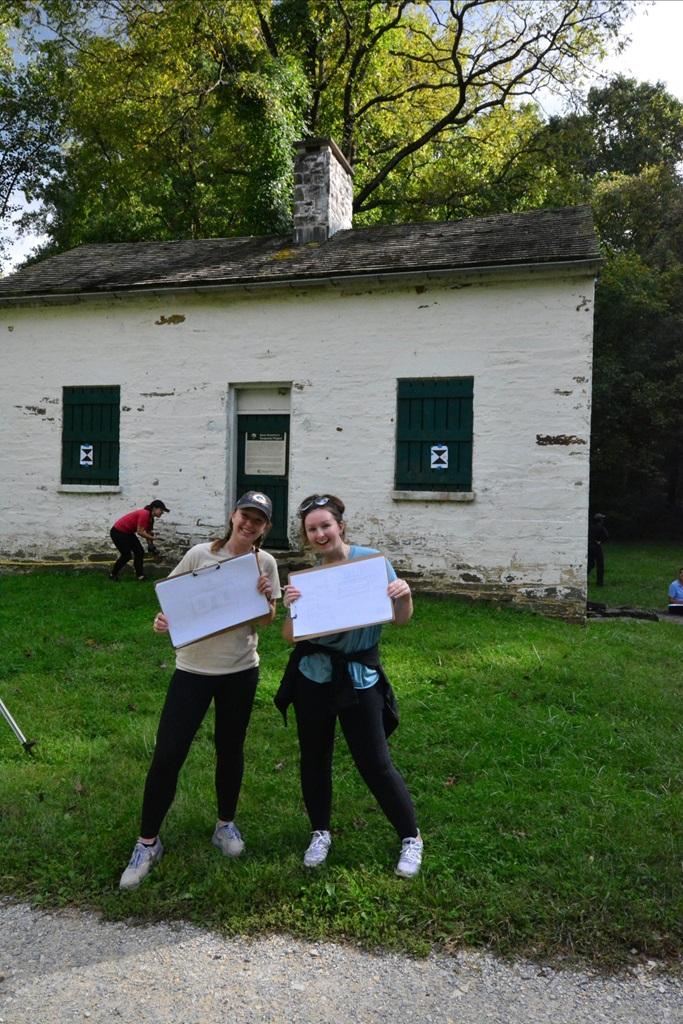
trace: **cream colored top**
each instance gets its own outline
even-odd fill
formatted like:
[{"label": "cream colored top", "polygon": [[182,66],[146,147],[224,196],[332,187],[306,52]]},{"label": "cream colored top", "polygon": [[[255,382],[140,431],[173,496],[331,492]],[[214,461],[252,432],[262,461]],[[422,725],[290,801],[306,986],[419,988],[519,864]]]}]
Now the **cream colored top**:
[{"label": "cream colored top", "polygon": [[[234,673],[258,666],[259,662],[257,629],[252,624],[244,624],[225,632],[176,650],[176,667],[181,670],[207,675],[220,675]],[[225,561],[232,557],[224,546],[214,553],[211,549],[211,542],[194,545],[169,575],[174,576]],[[272,583],[272,596],[277,599],[281,593],[276,560],[269,552],[258,550],[258,559],[261,573],[268,575]]]}]

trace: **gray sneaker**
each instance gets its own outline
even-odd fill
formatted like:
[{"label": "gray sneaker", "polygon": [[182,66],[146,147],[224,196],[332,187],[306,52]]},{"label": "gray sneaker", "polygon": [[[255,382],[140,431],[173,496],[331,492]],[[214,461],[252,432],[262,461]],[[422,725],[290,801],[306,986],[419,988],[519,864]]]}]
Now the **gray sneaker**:
[{"label": "gray sneaker", "polygon": [[164,848],[158,836],[154,843],[150,845],[137,841],[129,862],[120,879],[119,888],[123,890],[135,889],[147,875],[155,864],[160,861],[164,853]]},{"label": "gray sneaker", "polygon": [[417,837],[408,837],[402,840],[402,845],[399,860],[395,869],[395,874],[400,877],[405,878],[412,878],[418,875],[420,870],[423,852],[423,841],[418,831]]},{"label": "gray sneaker", "polygon": [[245,844],[238,829],[233,822],[229,822],[223,825],[217,824],[212,837],[212,842],[225,856],[236,858],[242,854],[245,848]]},{"label": "gray sneaker", "polygon": [[313,831],[310,843],[304,855],[303,862],[304,866],[309,868],[319,866],[325,862],[331,845],[331,833],[326,830]]}]

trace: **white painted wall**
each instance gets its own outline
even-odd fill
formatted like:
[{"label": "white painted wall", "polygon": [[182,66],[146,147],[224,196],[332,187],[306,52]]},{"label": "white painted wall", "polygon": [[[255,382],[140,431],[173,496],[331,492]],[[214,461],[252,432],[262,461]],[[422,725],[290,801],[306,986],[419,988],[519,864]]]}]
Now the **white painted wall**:
[{"label": "white painted wall", "polygon": [[[351,537],[380,547],[402,565],[424,574],[430,585],[543,597],[578,606],[585,587],[593,304],[593,279],[529,276],[525,279],[376,289],[366,285],[293,291],[133,297],[0,310],[3,377],[0,522],[1,555],[46,558],[109,550],[109,525],[122,513],[160,496],[172,510],[161,522],[157,533],[179,549],[213,534],[224,525],[233,483],[228,477],[237,386],[291,385],[290,510],[310,491],[331,489],[347,502]],[[393,500],[396,378],[428,376],[474,376],[473,502],[466,503],[410,502]],[[60,493],[62,386],[120,384],[122,390],[120,494]],[[538,445],[536,435],[575,437],[584,443]],[[162,322],[177,313],[182,322]]]}]

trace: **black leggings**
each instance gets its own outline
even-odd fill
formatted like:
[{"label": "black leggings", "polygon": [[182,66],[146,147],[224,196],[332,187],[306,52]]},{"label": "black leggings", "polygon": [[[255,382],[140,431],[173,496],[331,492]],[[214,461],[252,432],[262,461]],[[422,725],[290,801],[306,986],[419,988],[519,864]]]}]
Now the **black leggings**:
[{"label": "black leggings", "polygon": [[132,558],[137,577],[144,575],[143,561],[144,555],[143,547],[135,533],[125,533],[112,527],[110,531],[110,535],[113,542],[120,554],[112,569],[112,575],[116,576]]},{"label": "black leggings", "polygon": [[146,780],[143,802],[140,834],[144,839],[157,836],[175,795],[178,776],[195,735],[213,699],[215,707],[215,722],[214,737],[216,753],[215,782],[219,820],[233,821],[242,781],[244,763],[243,747],[259,676],[259,669],[255,667],[239,672],[217,676],[192,673],[177,669],[172,677],[160,720],[153,758]]},{"label": "black leggings", "polygon": [[604,555],[601,543],[591,543],[588,549],[588,558],[587,573],[589,575],[595,565],[596,568],[596,582],[598,586],[604,586]]},{"label": "black leggings", "polygon": [[294,705],[296,716],[301,758],[300,766],[302,792],[312,830],[330,830],[332,791],[332,764],[335,729],[337,717],[358,770],[400,839],[417,836],[417,825],[412,801],[403,778],[392,763],[383,725],[383,697],[378,685],[356,692],[359,702],[337,713],[331,703],[331,685],[313,682],[299,673],[296,685]]}]

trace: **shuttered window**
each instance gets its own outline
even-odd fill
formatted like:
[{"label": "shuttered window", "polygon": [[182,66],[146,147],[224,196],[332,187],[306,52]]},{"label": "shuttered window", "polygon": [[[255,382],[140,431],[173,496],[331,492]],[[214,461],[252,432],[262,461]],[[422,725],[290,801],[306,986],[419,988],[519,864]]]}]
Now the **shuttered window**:
[{"label": "shuttered window", "polygon": [[453,491],[472,491],[472,451],[473,377],[398,379],[396,463],[395,486],[397,490]]},{"label": "shuttered window", "polygon": [[63,387],[62,478],[62,484],[74,484],[119,485],[119,442],[120,386],[95,386],[91,387]]}]

